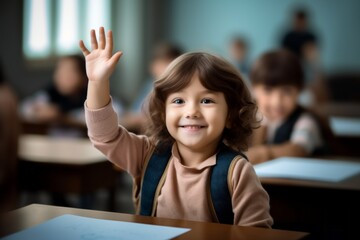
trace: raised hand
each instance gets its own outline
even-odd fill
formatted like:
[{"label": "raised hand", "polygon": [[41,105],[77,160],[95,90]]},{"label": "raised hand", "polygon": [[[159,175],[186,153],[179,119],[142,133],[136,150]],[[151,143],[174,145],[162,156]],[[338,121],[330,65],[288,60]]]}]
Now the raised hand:
[{"label": "raised hand", "polygon": [[103,27],[99,27],[99,43],[97,40],[95,30],[91,30],[91,45],[92,51],[89,51],[84,44],[82,40],[78,43],[85,57],[86,61],[86,70],[89,81],[97,82],[109,80],[110,76],[114,70],[116,65],[120,58],[123,52],[117,52],[114,54],[112,53],[113,49],[113,40],[112,31],[108,31],[108,32],[105,38],[105,32]]},{"label": "raised hand", "polygon": [[110,76],[114,70],[116,65],[120,58],[122,54],[121,52],[112,53],[113,49],[113,41],[112,32],[109,30],[105,39],[105,34],[103,26],[99,30],[99,43],[97,40],[96,35],[94,30],[91,30],[91,46],[92,50],[91,52],[87,49],[81,40],[79,44],[82,51],[85,57],[86,61],[86,70],[88,78],[89,78],[87,94],[87,99],[86,104],[89,109],[98,109],[103,107],[107,105],[110,101],[110,87],[109,80]]}]

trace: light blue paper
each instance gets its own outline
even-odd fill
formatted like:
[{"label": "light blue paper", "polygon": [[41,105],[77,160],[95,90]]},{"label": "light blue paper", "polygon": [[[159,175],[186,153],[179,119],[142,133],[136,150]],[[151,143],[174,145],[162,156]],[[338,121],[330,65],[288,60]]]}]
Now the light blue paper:
[{"label": "light blue paper", "polygon": [[305,158],[286,157],[282,157],[274,160],[255,165],[254,167],[256,172],[259,177],[266,178],[285,178],[307,180],[311,180],[333,182],[339,182],[343,180],[356,174],[360,173],[360,163],[337,160],[336,161],[330,160],[325,160]]},{"label": "light blue paper", "polygon": [[348,136],[359,137],[360,135],[360,118],[339,117],[331,117],[330,120],[330,124],[333,131],[336,136]]},{"label": "light blue paper", "polygon": [[13,234],[1,239],[4,240],[51,240],[116,240],[143,240],[147,239],[156,240],[171,239],[189,231],[191,229],[183,228],[171,227],[118,221],[106,220],[84,217],[67,214],[55,218],[38,225]]}]

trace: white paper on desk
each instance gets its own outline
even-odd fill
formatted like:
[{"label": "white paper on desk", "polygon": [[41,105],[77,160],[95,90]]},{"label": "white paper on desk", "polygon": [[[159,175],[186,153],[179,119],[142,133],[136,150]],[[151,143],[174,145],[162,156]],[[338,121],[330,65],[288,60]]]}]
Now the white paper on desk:
[{"label": "white paper on desk", "polygon": [[356,174],[360,173],[360,163],[344,161],[336,160],[338,161],[328,160],[313,159],[303,158],[287,157],[283,157],[274,160],[255,165],[254,167],[256,172],[259,177],[268,178],[285,178],[307,180],[312,180],[334,182],[339,182],[343,180]]},{"label": "white paper on desk", "polygon": [[25,239],[44,240],[65,240],[69,239],[74,240],[137,240],[152,239],[152,240],[169,239],[174,238],[190,230],[186,228],[182,228],[143,224],[119,221],[105,220],[78,216],[67,214],[55,218],[38,225],[10,235],[1,240],[21,240]]}]

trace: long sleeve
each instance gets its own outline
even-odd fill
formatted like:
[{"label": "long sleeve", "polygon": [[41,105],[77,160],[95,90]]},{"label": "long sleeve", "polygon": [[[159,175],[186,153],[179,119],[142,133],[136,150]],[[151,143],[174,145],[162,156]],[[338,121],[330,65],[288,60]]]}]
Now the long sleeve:
[{"label": "long sleeve", "polygon": [[263,188],[251,164],[244,159],[239,159],[236,163],[233,171],[232,180],[232,202],[234,214],[234,224],[245,226],[262,227],[269,228],[273,225],[273,220],[270,215],[269,196]]},{"label": "long sleeve", "polygon": [[130,173],[134,178],[138,178],[141,174],[145,160],[152,154],[153,147],[149,140],[146,136],[140,136],[130,133],[124,128],[118,124],[118,119],[111,102],[103,108],[95,110],[88,109],[85,101],[85,116],[88,129],[88,134],[90,139],[96,148],[100,150],[111,162]]}]

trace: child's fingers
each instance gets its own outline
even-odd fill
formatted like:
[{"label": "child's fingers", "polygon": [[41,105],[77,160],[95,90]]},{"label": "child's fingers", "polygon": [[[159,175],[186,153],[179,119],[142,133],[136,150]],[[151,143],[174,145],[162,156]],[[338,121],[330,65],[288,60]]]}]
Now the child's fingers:
[{"label": "child's fingers", "polygon": [[98,45],[96,37],[95,30],[92,29],[90,33],[91,37],[91,46],[93,50],[97,49],[98,47]]},{"label": "child's fingers", "polygon": [[105,47],[106,51],[111,55],[113,50],[113,39],[112,32],[113,31],[109,30],[106,37],[106,41],[107,43]]},{"label": "child's fingers", "polygon": [[104,28],[105,27],[100,27],[99,30],[99,47],[100,49],[104,49],[106,45],[105,33]]},{"label": "child's fingers", "polygon": [[110,60],[110,64],[114,66],[115,65],[116,65],[123,53],[121,52],[116,52],[111,58]]},{"label": "child's fingers", "polygon": [[80,39],[79,45],[82,52],[85,57],[89,54],[90,54],[90,52],[86,47],[84,44],[85,43],[81,40]]}]

